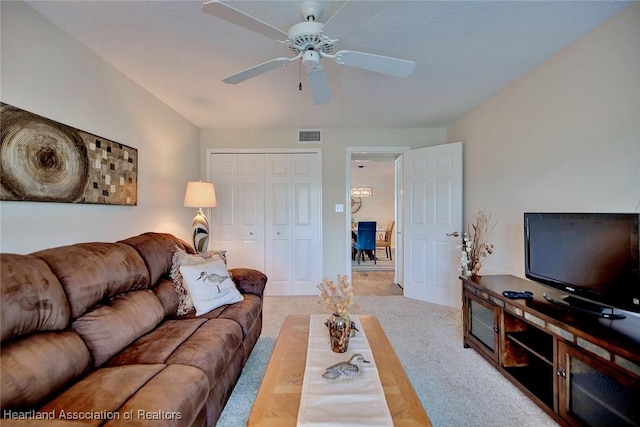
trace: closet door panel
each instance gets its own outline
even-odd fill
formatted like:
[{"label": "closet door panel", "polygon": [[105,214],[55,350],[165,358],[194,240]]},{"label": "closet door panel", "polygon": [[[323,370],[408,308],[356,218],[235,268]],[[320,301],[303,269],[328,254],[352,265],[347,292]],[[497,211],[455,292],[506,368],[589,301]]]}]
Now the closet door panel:
[{"label": "closet door panel", "polygon": [[317,284],[322,280],[320,194],[321,176],[320,153],[212,153],[210,162],[211,174],[218,198],[218,208],[212,209],[212,247],[228,250],[229,267],[243,267],[254,268],[264,272],[269,278],[266,295],[317,295]]},{"label": "closet door panel", "polygon": [[223,183],[214,183],[218,207],[212,209],[213,213],[212,218],[212,226],[210,231],[211,237],[210,249],[223,249],[228,251],[227,256],[232,258],[237,250],[237,228],[235,222],[236,213],[235,202],[235,184]]},{"label": "closet door panel", "polygon": [[292,294],[317,294],[317,285],[320,281],[322,268],[321,261],[321,242],[319,237],[321,228],[320,219],[319,187],[320,177],[320,168],[317,155],[301,154],[292,154],[291,158],[292,166],[292,204],[293,218],[291,230],[293,238],[294,257],[292,265]]},{"label": "closet door panel", "polygon": [[311,194],[312,190],[310,185],[305,183],[306,184],[296,184],[294,187],[294,198],[295,202],[294,206],[295,224],[297,226],[308,226],[312,224],[311,209]]},{"label": "closet door panel", "polygon": [[235,201],[235,191],[236,185],[228,183],[215,183],[216,198],[220,201],[216,210],[217,215],[219,218],[218,224],[221,229],[229,227],[234,232],[233,235],[235,235],[235,228],[234,230],[236,216]]},{"label": "closet door panel", "polygon": [[291,246],[289,238],[276,238],[270,240],[267,252],[267,261],[268,265],[267,269],[269,278],[267,290],[267,295],[291,295]]},{"label": "closet door panel", "polygon": [[264,245],[265,241],[264,224],[264,159],[262,155],[256,154],[237,154],[238,166],[238,197],[237,210],[238,232],[239,239],[238,244],[239,264],[234,266],[252,268],[265,272],[265,262]]},{"label": "closet door panel", "polygon": [[290,185],[287,183],[272,183],[270,189],[270,196],[271,224],[270,222],[271,227],[289,227],[289,217],[290,213],[288,208],[290,205],[289,201]]},{"label": "closet door panel", "polygon": [[299,290],[311,287],[315,288],[320,282],[313,275],[314,270],[313,265],[317,260],[313,260],[314,254],[314,242],[310,239],[294,239],[294,246],[293,275],[295,280],[294,289]]},{"label": "closet door panel", "polygon": [[265,271],[264,250],[264,160],[262,156],[251,154],[217,153],[212,156],[211,164],[212,178],[215,187],[218,207],[212,209],[212,248],[227,250],[227,260],[229,268],[242,267],[257,269],[261,271]]},{"label": "closet door panel", "polygon": [[236,195],[238,186],[237,181],[238,172],[237,167],[237,159],[235,154],[217,154],[211,158],[211,168],[213,172],[212,179],[215,188],[217,203],[217,207],[210,209],[211,214],[210,223],[210,241],[209,248],[219,250],[227,250],[228,263],[232,264],[237,260],[238,238]]},{"label": "closet door panel", "polygon": [[265,226],[267,245],[270,249],[266,254],[267,271],[270,278],[270,285],[266,292],[271,295],[291,295],[291,258],[292,254],[291,229],[291,166],[288,154],[272,154],[266,156],[265,192],[266,196],[265,210],[266,228]]}]

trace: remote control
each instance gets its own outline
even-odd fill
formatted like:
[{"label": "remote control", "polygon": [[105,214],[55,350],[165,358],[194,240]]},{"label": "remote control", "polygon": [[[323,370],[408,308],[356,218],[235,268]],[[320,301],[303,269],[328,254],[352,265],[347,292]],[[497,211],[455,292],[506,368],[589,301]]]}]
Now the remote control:
[{"label": "remote control", "polygon": [[508,298],[513,299],[522,299],[533,298],[533,293],[529,291],[503,291],[503,295]]}]

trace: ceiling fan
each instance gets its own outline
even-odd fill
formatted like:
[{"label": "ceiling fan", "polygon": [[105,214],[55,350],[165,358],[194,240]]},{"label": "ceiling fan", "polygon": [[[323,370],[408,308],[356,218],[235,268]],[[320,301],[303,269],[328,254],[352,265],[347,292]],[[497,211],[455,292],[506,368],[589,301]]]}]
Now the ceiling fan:
[{"label": "ceiling fan", "polygon": [[203,2],[202,11],[273,39],[287,46],[293,56],[276,58],[236,73],[223,79],[225,83],[236,84],[288,64],[299,59],[307,70],[308,82],[315,105],[321,105],[330,101],[331,97],[326,74],[320,62],[322,57],[332,59],[339,64],[399,77],[405,77],[411,74],[415,67],[415,62],[396,58],[349,50],[341,50],[334,53],[334,45],[338,39],[353,29],[356,25],[372,16],[383,7],[385,2],[366,2],[346,1],[325,23],[317,22],[323,11],[322,5],[315,1],[306,1],[298,7],[304,21],[294,25],[286,32],[247,14],[225,3],[218,1]]}]

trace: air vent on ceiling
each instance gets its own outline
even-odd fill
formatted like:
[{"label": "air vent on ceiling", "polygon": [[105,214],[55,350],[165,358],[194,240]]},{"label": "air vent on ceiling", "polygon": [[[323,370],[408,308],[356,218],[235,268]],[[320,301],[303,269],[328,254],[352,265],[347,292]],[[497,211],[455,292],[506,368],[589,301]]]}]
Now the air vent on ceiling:
[{"label": "air vent on ceiling", "polygon": [[322,143],[322,131],[318,129],[298,129],[298,143]]}]

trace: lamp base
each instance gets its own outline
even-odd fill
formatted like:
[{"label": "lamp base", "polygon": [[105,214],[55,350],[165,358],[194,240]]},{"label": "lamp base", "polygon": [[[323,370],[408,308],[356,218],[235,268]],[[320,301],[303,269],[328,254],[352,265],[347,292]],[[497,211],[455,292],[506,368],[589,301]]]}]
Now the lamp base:
[{"label": "lamp base", "polygon": [[209,226],[207,218],[203,212],[200,208],[197,213],[192,222],[192,228],[193,244],[194,248],[197,253],[201,253],[206,252],[208,248],[209,234]]}]

